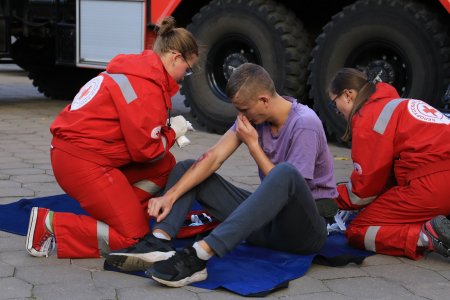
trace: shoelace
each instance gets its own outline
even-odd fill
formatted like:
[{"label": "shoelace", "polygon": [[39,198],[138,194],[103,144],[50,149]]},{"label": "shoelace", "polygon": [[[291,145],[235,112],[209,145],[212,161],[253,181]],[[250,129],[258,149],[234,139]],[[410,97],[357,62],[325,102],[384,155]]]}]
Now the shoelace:
[{"label": "shoelace", "polygon": [[147,247],[147,245],[150,246],[154,246],[153,243],[144,237],[142,238],[140,238],[136,244],[128,248],[130,251],[131,252],[135,250],[140,246],[137,245],[140,245],[144,243]]},{"label": "shoelace", "polygon": [[43,246],[48,240],[49,239],[53,237],[53,234],[46,229],[45,233],[41,238],[38,243],[41,247],[42,250]]},{"label": "shoelace", "polygon": [[[139,248],[143,244],[149,248],[150,248],[154,249],[151,251],[159,251],[157,250],[166,251],[171,251],[173,250],[171,246],[167,243],[161,239],[156,238],[152,239],[150,239],[145,237],[141,237],[136,244],[128,248],[128,252],[133,252]],[[145,248],[144,246],[141,247]]]},{"label": "shoelace", "polygon": [[191,260],[188,258],[192,255],[188,249],[183,249],[183,251],[179,252],[178,252],[170,258],[171,262],[174,266],[180,266],[186,263],[189,267],[191,264]]},{"label": "shoelace", "polygon": [[438,251],[436,252],[440,253],[446,257],[449,257],[450,255],[450,249],[444,244],[440,241],[439,240],[437,245],[434,251]]},{"label": "shoelace", "polygon": [[56,243],[55,240],[55,238],[50,234],[46,240],[41,244],[41,252],[44,252],[46,257],[47,257],[54,251]]},{"label": "shoelace", "polygon": [[430,244],[432,247],[434,249],[432,250],[440,253],[446,257],[449,257],[450,255],[450,248],[446,245],[440,240],[431,233],[428,229],[426,225],[422,228],[424,228],[426,234],[430,239]]}]

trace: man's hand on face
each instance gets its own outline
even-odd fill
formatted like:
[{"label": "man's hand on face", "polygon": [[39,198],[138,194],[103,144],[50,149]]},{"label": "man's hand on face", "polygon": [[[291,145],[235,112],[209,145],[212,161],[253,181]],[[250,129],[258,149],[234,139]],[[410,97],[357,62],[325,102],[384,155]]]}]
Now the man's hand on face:
[{"label": "man's hand on face", "polygon": [[237,119],[236,133],[239,139],[249,147],[255,143],[257,144],[258,142],[258,134],[256,130],[246,117],[242,114],[238,114]]}]

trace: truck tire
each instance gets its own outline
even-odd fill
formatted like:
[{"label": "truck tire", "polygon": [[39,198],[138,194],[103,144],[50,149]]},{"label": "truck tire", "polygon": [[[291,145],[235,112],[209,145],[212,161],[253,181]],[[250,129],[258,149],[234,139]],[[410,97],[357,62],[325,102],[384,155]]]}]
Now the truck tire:
[{"label": "truck tire", "polygon": [[42,93],[47,97],[55,99],[70,100],[74,97],[81,87],[90,79],[98,74],[101,70],[91,69],[87,69],[77,68],[73,66],[59,66],[54,64],[54,54],[51,47],[47,46],[50,42],[37,45],[25,38],[19,38],[11,47],[11,55],[15,63],[24,70],[28,72],[28,76],[32,81],[34,86],[38,88],[38,91]]},{"label": "truck tire", "polygon": [[326,91],[329,81],[336,71],[343,67],[353,67],[366,71],[369,77],[373,78],[381,71],[381,79],[395,86],[400,96],[421,99],[435,106],[439,106],[443,94],[450,81],[450,71],[448,67],[450,62],[450,42],[445,22],[440,21],[440,16],[430,8],[416,1],[404,0],[360,0],[346,7],[332,18],[317,38],[310,65],[310,76],[308,82],[311,86],[310,91],[310,96],[313,100],[315,109],[324,123],[328,134],[335,137],[339,141],[346,127],[346,121],[328,107],[329,99]]},{"label": "truck tire", "polygon": [[92,69],[85,69],[72,67],[49,65],[51,66],[31,66],[28,77],[33,80],[33,85],[37,87],[39,92],[43,93],[46,97],[63,100],[72,100],[82,86],[88,81],[100,73],[100,70]]},{"label": "truck tire", "polygon": [[21,37],[14,42],[11,46],[11,56],[15,64],[16,64],[23,69],[28,71],[33,66],[39,65],[40,66],[51,64],[52,62],[48,48],[42,47],[32,46],[32,42],[28,39],[24,37]]},{"label": "truck tire", "polygon": [[240,0],[213,0],[198,12],[187,27],[199,40],[200,44],[204,46],[204,50],[200,55],[197,72],[184,80],[181,91],[185,98],[185,105],[190,108],[191,115],[210,132],[224,133],[234,121],[236,116],[236,111],[224,91],[228,79],[234,69],[245,62],[251,62],[261,65],[271,74],[278,92],[288,94],[301,100],[306,93],[307,65],[309,61],[311,48],[309,39],[302,25],[295,15],[283,6],[271,0],[244,1]]}]

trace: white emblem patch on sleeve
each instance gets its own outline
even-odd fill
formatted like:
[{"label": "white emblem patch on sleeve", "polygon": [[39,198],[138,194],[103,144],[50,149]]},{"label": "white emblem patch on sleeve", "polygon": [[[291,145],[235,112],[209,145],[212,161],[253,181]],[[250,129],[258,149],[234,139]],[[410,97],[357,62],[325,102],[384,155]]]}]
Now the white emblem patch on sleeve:
[{"label": "white emblem patch on sleeve", "polygon": [[421,121],[425,122],[441,124],[450,125],[450,119],[448,118],[437,109],[424,102],[420,100],[408,100],[408,110],[411,115],[415,118]]},{"label": "white emblem patch on sleeve", "polygon": [[83,86],[74,98],[73,101],[71,105],[71,111],[77,110],[84,106],[85,105],[90,102],[97,93],[100,87],[103,80],[103,76],[98,76],[92,79]]},{"label": "white emblem patch on sleeve", "polygon": [[151,132],[151,137],[154,139],[160,139],[160,136],[161,126],[156,126],[158,127],[153,128]]},{"label": "white emblem patch on sleeve", "polygon": [[361,165],[355,162],[354,161],[353,166],[354,170],[359,174],[361,175],[362,173],[362,169]]}]

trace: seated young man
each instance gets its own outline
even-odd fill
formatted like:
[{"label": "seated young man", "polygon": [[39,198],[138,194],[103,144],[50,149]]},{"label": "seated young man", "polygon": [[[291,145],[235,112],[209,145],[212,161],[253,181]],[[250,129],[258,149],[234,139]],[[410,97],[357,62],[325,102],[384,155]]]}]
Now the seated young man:
[{"label": "seated young man", "polygon": [[[157,219],[153,231],[133,247],[113,252],[106,259],[104,263],[124,271],[146,270],[148,276],[165,285],[179,287],[207,278],[206,266],[208,259],[215,255],[222,257],[243,241],[267,248],[301,254],[311,254],[319,251],[327,238],[326,218],[335,216],[337,206],[332,199],[337,196],[332,160],[322,123],[311,109],[292,98],[281,96],[276,92],[272,78],[262,67],[255,64],[245,63],[235,70],[227,84],[226,92],[239,113],[235,123],[218,142],[196,161],[191,160],[178,163],[171,173],[163,196],[150,199],[147,213]],[[237,187],[215,173],[241,144],[245,144],[258,167],[261,184],[253,193]],[[195,242],[192,246],[177,252],[172,248],[170,240],[176,235],[196,199],[210,214],[221,222],[213,231],[202,240]]]}]

